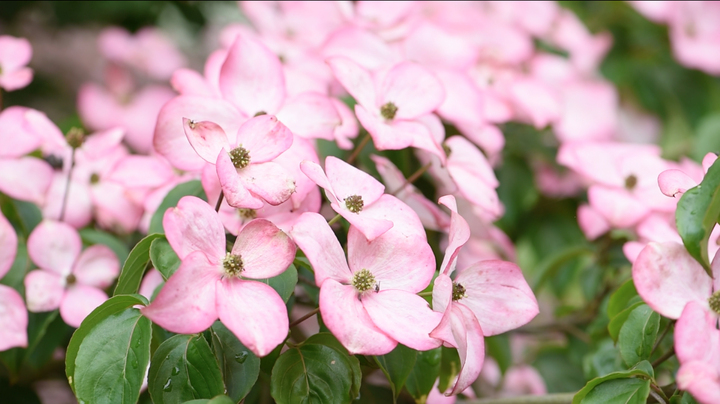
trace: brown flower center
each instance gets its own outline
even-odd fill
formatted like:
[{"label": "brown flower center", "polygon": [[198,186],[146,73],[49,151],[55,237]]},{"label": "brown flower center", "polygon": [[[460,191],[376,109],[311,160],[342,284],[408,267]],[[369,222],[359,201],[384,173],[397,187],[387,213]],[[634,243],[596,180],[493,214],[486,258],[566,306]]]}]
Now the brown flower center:
[{"label": "brown flower center", "polygon": [[394,103],[390,102],[389,102],[381,106],[380,110],[381,114],[385,119],[390,120],[394,118],[397,112],[398,108]]}]

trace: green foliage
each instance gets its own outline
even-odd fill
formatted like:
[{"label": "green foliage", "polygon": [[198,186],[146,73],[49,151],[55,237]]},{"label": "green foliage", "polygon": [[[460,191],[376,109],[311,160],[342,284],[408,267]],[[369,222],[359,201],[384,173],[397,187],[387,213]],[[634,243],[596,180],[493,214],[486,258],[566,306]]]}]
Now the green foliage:
[{"label": "green foliage", "polygon": [[284,272],[274,277],[266,279],[260,279],[256,280],[267,284],[277,291],[281,298],[287,303],[289,298],[293,294],[298,278],[298,273],[294,265],[292,263]]},{"label": "green foliage", "polygon": [[217,321],[211,328],[210,331],[212,338],[212,349],[218,362],[227,391],[227,395],[235,402],[239,401],[247,395],[257,380],[260,370],[260,359],[251,351],[241,343],[235,335],[224,326],[221,322]]},{"label": "green foliage", "polygon": [[120,295],[137,293],[147,266],[150,261],[150,251],[153,241],[164,236],[161,234],[150,234],[144,238],[133,248],[123,266],[113,295]]},{"label": "green foliage", "polygon": [[[645,403],[645,400],[649,394],[651,380],[654,376],[652,372],[652,367],[649,363],[645,362],[630,370],[614,372],[601,377],[594,378],[585,385],[573,398],[572,404],[615,403]],[[623,399],[631,401],[617,401]]]},{"label": "green foliage", "polygon": [[427,397],[439,375],[440,370],[441,352],[441,348],[437,348],[431,350],[417,353],[415,365],[412,370],[406,381],[406,387],[409,393],[415,398],[417,402],[425,402]]},{"label": "green foliage", "polygon": [[418,352],[399,343],[394,350],[387,354],[379,356],[374,356],[375,361],[387,378],[396,399],[398,397],[406,381],[413,369],[416,362]]},{"label": "green foliage", "polygon": [[154,268],[158,270],[162,275],[163,279],[167,281],[180,265],[181,261],[164,236],[153,240],[150,246],[149,255],[151,261]]},{"label": "green foliage", "polygon": [[621,356],[628,366],[632,366],[641,361],[649,358],[657,336],[660,320],[660,315],[654,312],[649,306],[643,304],[634,308],[621,328],[618,339],[618,345]]},{"label": "green foliage", "polygon": [[175,207],[181,198],[188,195],[197,197],[207,201],[207,197],[199,180],[192,180],[176,186],[168,193],[152,217],[148,231],[149,234],[158,233],[164,233],[163,225],[162,223],[164,214],[168,208]]}]

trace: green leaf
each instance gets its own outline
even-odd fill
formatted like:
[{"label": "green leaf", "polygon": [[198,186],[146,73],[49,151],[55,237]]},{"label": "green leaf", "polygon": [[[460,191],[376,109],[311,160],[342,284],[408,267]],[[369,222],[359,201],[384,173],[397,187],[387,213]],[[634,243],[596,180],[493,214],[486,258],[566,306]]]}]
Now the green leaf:
[{"label": "green leaf", "polygon": [[[644,381],[642,379],[646,379],[649,390],[650,377],[644,368],[636,368],[624,371],[614,372],[604,376],[595,378],[587,382],[587,384],[573,397],[572,404],[589,403],[591,402],[586,401],[586,396],[598,386],[604,383],[616,380],[616,379]],[[602,402],[600,401],[591,401],[594,402]],[[640,379],[634,378],[636,377],[642,378]],[[646,401],[642,401],[643,404]]]},{"label": "green leaf", "polygon": [[210,329],[212,337],[212,349],[220,367],[224,382],[227,387],[227,394],[236,403],[246,396],[256,382],[260,371],[260,359],[251,351],[240,342],[237,337],[220,322],[218,320]]},{"label": "green leaf", "polygon": [[256,280],[267,284],[277,291],[280,296],[284,301],[286,303],[294,291],[298,278],[298,274],[295,267],[292,263],[284,272],[274,277],[265,279],[258,279]]},{"label": "green leaf", "polygon": [[644,303],[642,301],[631,304],[627,309],[622,311],[611,320],[608,325],[608,330],[611,337],[613,341],[617,342],[621,329],[624,324],[627,320],[632,311]]},{"label": "green leaf", "polygon": [[495,359],[499,366],[502,373],[504,373],[513,363],[512,355],[509,336],[506,334],[502,334],[489,337],[485,337],[485,345],[487,353]]},{"label": "green leaf", "polygon": [[700,185],[690,189],[685,192],[678,203],[676,213],[676,223],[678,231],[688,252],[704,267],[709,276],[712,276],[708,254],[708,243],[711,232],[717,222],[720,215],[720,159],[718,159],[709,169]]},{"label": "green leaf", "polygon": [[148,231],[148,233],[164,233],[162,222],[166,209],[177,206],[178,201],[184,196],[192,195],[200,198],[204,200],[207,200],[205,193],[199,180],[193,180],[180,184],[173,188],[166,196],[152,217]]},{"label": "green leaf", "polygon": [[235,404],[236,402],[229,397],[225,395],[221,395],[215,397],[211,399],[200,399],[187,401],[182,404]]},{"label": "green leaf", "polygon": [[441,350],[440,377],[438,387],[438,389],[442,392],[446,391],[459,373],[460,369],[460,359],[456,349],[443,347],[442,345]]},{"label": "green leaf", "polygon": [[313,335],[303,342],[303,345],[314,344],[323,345],[334,349],[341,354],[342,354],[353,373],[352,384],[350,395],[352,397],[358,397],[362,383],[362,373],[359,360],[356,356],[350,355],[346,348],[329,332],[320,332],[320,333]]},{"label": "green leaf", "polygon": [[353,383],[353,371],[347,363],[343,354],[328,346],[317,344],[304,344],[298,347],[294,347],[283,353],[277,360],[272,370],[270,388],[272,396],[278,404],[311,403],[350,403],[354,398],[351,394]]},{"label": "green leaf", "polygon": [[115,253],[118,258],[119,262],[124,263],[129,255],[128,247],[116,237],[111,234],[104,231],[90,228],[86,228],[79,231],[81,238],[84,243],[92,245],[99,244],[105,245],[111,249]]},{"label": "green leaf", "polygon": [[17,290],[22,290],[24,287],[24,279],[30,268],[31,262],[28,253],[25,241],[19,239],[17,251],[15,259],[10,269],[0,281],[0,283],[11,287]]},{"label": "green leaf", "polygon": [[150,246],[149,254],[153,267],[158,270],[166,281],[177,269],[180,265],[181,261],[164,236],[153,240]]},{"label": "green leaf", "polygon": [[151,364],[148,377],[148,390],[155,404],[172,403],[178,403],[194,399],[210,398],[223,394],[225,389],[220,368],[214,355],[202,334],[196,335],[176,335],[163,342],[154,353]]},{"label": "green leaf", "polygon": [[26,238],[32,231],[42,220],[42,213],[36,205],[30,202],[16,200],[0,194],[0,208],[4,215],[13,226],[19,234],[23,234]]},{"label": "green leaf", "polygon": [[110,298],[90,313],[83,321],[80,326],[73,334],[68,345],[66,353],[66,374],[71,387],[75,392],[75,378],[76,358],[82,343],[91,331],[95,327],[105,319],[126,309],[135,305],[148,305],[147,299],[140,295],[122,295]]},{"label": "green leaf", "polygon": [[94,403],[98,402],[132,404],[137,403],[150,357],[151,323],[149,319],[143,317],[138,309],[128,308],[121,312],[106,317],[89,332],[80,345],[75,361],[76,369],[74,376],[75,393],[80,402]]},{"label": "green leaf", "polygon": [[645,404],[650,392],[650,380],[645,380],[634,378],[624,378],[622,379],[609,380],[598,385],[590,391],[580,403],[585,404]]},{"label": "green leaf", "polygon": [[151,244],[154,240],[164,236],[161,234],[150,234],[144,238],[133,248],[124,264],[117,282],[113,296],[137,293],[148,263],[150,259],[149,253]]},{"label": "green leaf", "polygon": [[398,343],[396,348],[388,354],[380,356],[374,356],[375,360],[389,381],[395,398],[398,397],[404,385],[416,362],[417,351]]},{"label": "green leaf", "polygon": [[622,359],[629,366],[634,365],[642,360],[648,359],[656,338],[659,329],[660,315],[656,313],[646,304],[642,304],[634,309],[630,314],[627,320],[623,325],[620,331],[618,341],[618,345]]},{"label": "green leaf", "polygon": [[716,113],[705,117],[701,120],[697,127],[692,156],[696,161],[701,161],[707,152],[711,152],[720,153],[720,114]]},{"label": "green leaf", "polygon": [[611,320],[626,308],[631,298],[638,295],[636,288],[632,279],[629,279],[621,285],[611,296],[609,300],[607,310],[608,316]]},{"label": "green leaf", "polygon": [[427,397],[439,375],[441,358],[441,349],[437,348],[431,350],[417,353],[416,363],[406,381],[406,387],[409,393],[415,398],[416,402],[423,403],[426,401]]}]

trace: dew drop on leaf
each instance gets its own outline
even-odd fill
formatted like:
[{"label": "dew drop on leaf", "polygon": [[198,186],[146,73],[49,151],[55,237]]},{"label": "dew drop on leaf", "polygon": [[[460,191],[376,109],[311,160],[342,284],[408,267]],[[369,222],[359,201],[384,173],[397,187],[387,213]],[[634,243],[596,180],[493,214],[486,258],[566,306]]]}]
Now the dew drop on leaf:
[{"label": "dew drop on leaf", "polygon": [[241,353],[237,354],[234,356],[235,360],[239,363],[243,363],[246,361],[248,354],[248,352],[246,351],[242,351]]},{"label": "dew drop on leaf", "polygon": [[171,392],[172,390],[172,379],[168,378],[164,386],[163,387],[163,391],[167,392]]},{"label": "dew drop on leaf", "polygon": [[180,371],[178,367],[176,366],[175,368],[174,366],[171,372],[171,373],[173,376],[178,375]]}]

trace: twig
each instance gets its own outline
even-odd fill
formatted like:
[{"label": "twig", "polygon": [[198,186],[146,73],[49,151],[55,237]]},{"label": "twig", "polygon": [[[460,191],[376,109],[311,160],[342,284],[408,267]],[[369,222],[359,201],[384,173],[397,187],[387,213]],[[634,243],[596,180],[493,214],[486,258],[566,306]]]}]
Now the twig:
[{"label": "twig", "polygon": [[464,404],[570,404],[575,394],[576,393],[557,393],[553,394],[530,396],[530,395],[514,397],[491,398],[463,401]]},{"label": "twig", "polygon": [[218,199],[216,203],[215,208],[216,212],[219,212],[222,202],[224,198],[224,193],[222,189],[221,190]]},{"label": "twig", "polygon": [[405,182],[401,187],[390,193],[391,195],[395,196],[402,191],[409,185],[413,183],[432,166],[432,162],[429,162],[421,167],[409,177],[407,178]]},{"label": "twig", "polygon": [[73,147],[71,152],[70,163],[70,167],[68,171],[67,180],[64,193],[62,202],[60,215],[58,220],[61,222],[64,220],[65,213],[69,196],[69,192],[72,175],[73,170],[74,166],[74,161],[76,148]]},{"label": "twig", "polygon": [[334,217],[329,221],[328,220],[328,225],[330,225],[330,226],[337,222],[342,216],[339,214],[338,214]]},{"label": "twig", "polygon": [[652,363],[652,367],[654,368],[658,366],[670,358],[675,354],[674,347],[669,350],[669,351],[653,362]]},{"label": "twig", "polygon": [[299,324],[318,313],[319,312],[319,308],[315,308],[315,309],[305,315],[294,321],[289,324],[289,328],[291,328]]},{"label": "twig", "polygon": [[676,320],[671,320],[668,324],[661,335],[656,342],[652,349],[651,348],[650,357],[653,354],[669,331],[672,326],[674,325],[675,321]]},{"label": "twig", "polygon": [[370,139],[371,138],[369,134],[366,134],[361,140],[348,158],[347,161],[348,164],[352,164],[354,161],[359,155],[362,150],[366,146]]}]

